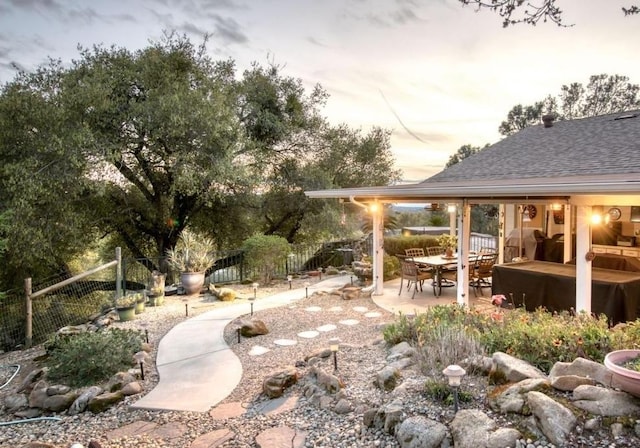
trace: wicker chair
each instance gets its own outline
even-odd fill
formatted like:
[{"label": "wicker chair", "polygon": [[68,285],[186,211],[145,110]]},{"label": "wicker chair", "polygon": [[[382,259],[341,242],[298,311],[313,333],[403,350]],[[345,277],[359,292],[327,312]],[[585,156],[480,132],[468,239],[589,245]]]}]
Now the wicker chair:
[{"label": "wicker chair", "polygon": [[443,248],[439,246],[430,246],[432,247],[427,247],[427,255],[430,256],[442,255],[445,251],[444,248]]},{"label": "wicker chair", "polygon": [[400,259],[401,271],[401,281],[398,295],[401,295],[404,280],[407,280],[407,289],[410,290],[412,285],[414,286],[412,297],[413,299],[418,288],[422,291],[422,287],[425,280],[433,278],[433,274],[432,271],[421,271],[413,260],[409,258]]},{"label": "wicker chair", "polygon": [[470,270],[470,281],[469,286],[474,288],[474,292],[477,298],[478,292],[482,295],[482,289],[488,287],[492,286],[490,281],[493,271],[493,266],[495,265],[498,255],[499,254],[486,254],[481,256],[478,260],[473,270]]}]

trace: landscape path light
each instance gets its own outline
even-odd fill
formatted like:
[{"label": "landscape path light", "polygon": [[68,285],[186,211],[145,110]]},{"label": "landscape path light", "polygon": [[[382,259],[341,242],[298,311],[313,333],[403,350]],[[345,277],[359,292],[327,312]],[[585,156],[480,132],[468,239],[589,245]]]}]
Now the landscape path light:
[{"label": "landscape path light", "polygon": [[443,370],[443,374],[447,377],[449,386],[453,389],[454,395],[454,412],[458,412],[458,389],[461,383],[462,378],[467,372],[461,367],[457,365],[450,365]]},{"label": "landscape path light", "polygon": [[258,283],[254,283],[252,284],[253,290],[253,298],[249,298],[250,306],[250,315],[253,316],[254,308],[254,301],[256,300],[257,296]]},{"label": "landscape path light", "polygon": [[144,372],[144,365],[146,353],[142,351],[137,353],[134,356],[135,361],[139,362],[139,366],[141,371],[141,379],[143,380],[145,379]]},{"label": "landscape path light", "polygon": [[292,282],[293,278],[292,275],[288,275],[287,278],[287,280],[289,284],[289,288],[291,291],[292,287]]},{"label": "landscape path light", "polygon": [[332,338],[329,340],[329,344],[330,350],[333,354],[334,364],[334,371],[338,371],[337,357],[337,353],[339,349],[339,342],[340,342],[338,338]]},{"label": "landscape path light", "polygon": [[308,298],[308,289],[310,285],[310,283],[309,282],[305,282],[304,287],[305,285],[305,298]]}]

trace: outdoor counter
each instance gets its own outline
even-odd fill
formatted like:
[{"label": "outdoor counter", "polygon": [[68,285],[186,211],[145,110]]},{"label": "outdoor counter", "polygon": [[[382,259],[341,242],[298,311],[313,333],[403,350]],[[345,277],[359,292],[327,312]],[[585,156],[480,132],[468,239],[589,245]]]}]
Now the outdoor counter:
[{"label": "outdoor counter", "polygon": [[[543,307],[550,311],[560,311],[575,308],[576,284],[576,265],[537,261],[504,264],[494,266],[492,281],[492,294],[504,294],[509,301],[509,293],[513,293],[514,301],[517,307],[522,305],[524,293],[526,309],[531,311],[539,307]],[[597,268],[592,268],[592,312],[599,314],[604,313],[613,324],[637,319],[640,315],[640,273]]]}]

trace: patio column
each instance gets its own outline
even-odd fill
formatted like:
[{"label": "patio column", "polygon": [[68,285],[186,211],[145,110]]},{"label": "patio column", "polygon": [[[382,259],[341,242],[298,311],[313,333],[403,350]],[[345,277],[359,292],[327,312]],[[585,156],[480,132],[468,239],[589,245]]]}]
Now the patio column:
[{"label": "patio column", "polygon": [[469,270],[468,261],[470,242],[470,206],[467,200],[463,200],[461,208],[458,214],[458,221],[457,225],[458,231],[457,278],[457,304],[469,307]]},{"label": "patio column", "polygon": [[372,272],[373,278],[373,295],[383,295],[383,268],[384,264],[383,229],[383,211],[381,206],[376,202],[369,208],[372,215],[373,248]]},{"label": "patio column", "polygon": [[563,258],[563,262],[566,263],[571,260],[573,251],[572,230],[571,220],[572,220],[571,212],[572,206],[569,204],[564,204],[564,223],[563,227],[564,239],[564,246],[563,244],[564,251]]},{"label": "patio column", "polygon": [[505,238],[506,226],[506,208],[505,204],[501,203],[499,205],[499,215],[498,244],[496,249],[498,252],[498,264],[504,264],[504,252],[505,244],[506,236]]},{"label": "patio column", "polygon": [[[591,261],[586,259],[587,253],[591,252],[591,222],[592,206],[576,206],[576,304],[575,308],[576,312],[584,311],[591,314],[591,298],[592,280]],[[569,241],[571,237],[569,234]],[[567,238],[565,237],[565,243]]]}]

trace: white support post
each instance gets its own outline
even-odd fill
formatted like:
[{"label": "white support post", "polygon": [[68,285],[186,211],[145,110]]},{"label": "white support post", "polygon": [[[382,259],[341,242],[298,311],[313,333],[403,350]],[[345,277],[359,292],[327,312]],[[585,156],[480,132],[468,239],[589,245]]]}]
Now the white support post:
[{"label": "white support post", "polygon": [[577,206],[576,209],[576,300],[576,312],[584,311],[591,314],[592,273],[591,268],[592,262],[585,257],[591,250],[591,222],[592,206]]},{"label": "white support post", "polygon": [[573,249],[572,233],[572,229],[571,220],[572,222],[571,210],[572,208],[570,204],[564,204],[564,217],[563,232],[564,236],[563,257],[563,262],[566,263],[570,261],[572,257]]},{"label": "white support post", "polygon": [[384,281],[383,274],[384,259],[383,234],[383,211],[381,206],[376,202],[374,207],[370,208],[372,215],[373,239],[373,290],[372,295],[383,295],[383,285]]},{"label": "white support post", "polygon": [[505,204],[500,203],[499,206],[499,212],[498,245],[497,249],[498,251],[498,264],[504,264],[504,257],[505,239],[506,241],[505,233],[506,217],[505,219],[506,209]]},{"label": "white support post", "polygon": [[467,200],[464,200],[458,214],[458,251],[457,274],[457,304],[469,307],[469,264],[468,260],[470,243],[470,206]]}]

